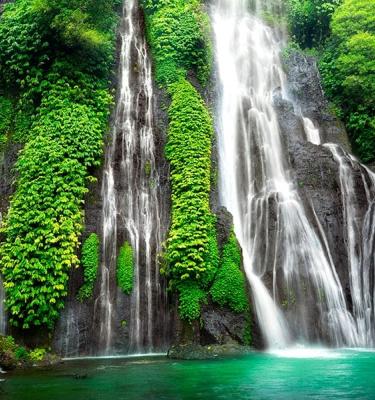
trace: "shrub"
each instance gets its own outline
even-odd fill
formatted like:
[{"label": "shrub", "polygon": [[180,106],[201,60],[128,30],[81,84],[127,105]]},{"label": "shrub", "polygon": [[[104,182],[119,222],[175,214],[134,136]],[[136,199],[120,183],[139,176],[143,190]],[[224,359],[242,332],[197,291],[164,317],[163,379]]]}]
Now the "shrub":
[{"label": "shrub", "polygon": [[167,273],[173,284],[179,285],[180,281],[191,280],[199,282],[202,287],[207,286],[212,279],[217,267],[217,247],[215,225],[215,219],[210,210],[209,198],[210,194],[211,141],[213,132],[211,117],[197,91],[187,81],[183,80],[170,86],[170,92],[172,96],[172,102],[168,112],[170,121],[166,154],[171,166],[172,202],[172,220],[167,245],[166,259],[168,263]]},{"label": "shrub", "polygon": [[347,126],[354,150],[364,162],[371,162],[375,160],[375,103],[373,94],[375,89],[375,76],[374,69],[375,49],[375,0],[344,0],[341,6],[337,8],[332,18],[332,36],[320,63],[320,69],[327,95],[339,110],[340,114]]},{"label": "shrub", "polygon": [[32,362],[39,362],[44,360],[47,354],[47,350],[43,348],[37,348],[29,352],[29,357]]},{"label": "shrub", "polygon": [[179,316],[184,320],[189,321],[193,321],[199,319],[201,312],[201,305],[207,301],[207,296],[205,291],[199,287],[199,282],[189,281],[182,281],[177,284],[177,288],[179,295]]},{"label": "shrub", "polygon": [[188,71],[194,72],[203,85],[210,75],[211,59],[211,44],[209,38],[209,28],[208,17],[203,11],[201,2],[197,0],[187,2],[182,0],[145,0],[148,34],[155,63],[156,81],[168,89],[172,101],[168,111],[170,121],[168,131],[168,140],[166,148],[166,157],[170,163],[171,169],[172,203],[172,221],[167,241],[165,258],[166,264],[164,271],[168,276],[170,287],[179,292],[179,313],[182,319],[190,321],[199,318],[201,304],[205,300],[207,291],[217,269],[218,259],[215,219],[210,209],[211,159],[211,149],[213,132],[212,119],[203,100],[197,91],[186,79]]},{"label": "shrub", "polygon": [[342,0],[288,0],[287,4],[288,8],[288,18],[289,28],[296,41],[304,48],[310,48],[314,46],[320,46],[330,34],[330,25],[331,17],[336,7],[340,4]]}]

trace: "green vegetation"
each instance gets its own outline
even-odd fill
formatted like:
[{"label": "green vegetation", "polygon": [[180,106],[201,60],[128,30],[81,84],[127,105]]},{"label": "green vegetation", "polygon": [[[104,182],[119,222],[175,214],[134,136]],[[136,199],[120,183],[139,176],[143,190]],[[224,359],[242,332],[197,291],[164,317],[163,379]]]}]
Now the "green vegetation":
[{"label": "green vegetation", "polygon": [[249,346],[253,345],[252,344],[252,332],[251,327],[250,318],[249,318],[244,329],[243,336],[243,341],[244,345]]},{"label": "green vegetation", "polygon": [[118,286],[122,289],[124,293],[129,295],[133,288],[134,271],[134,267],[133,250],[131,246],[128,242],[125,242],[123,246],[121,246],[118,257],[117,262],[117,280]]},{"label": "green vegetation", "polygon": [[203,100],[198,92],[186,79],[188,72],[193,72],[203,84],[208,80],[211,67],[211,44],[209,38],[209,28],[208,17],[203,11],[201,3],[197,0],[188,2],[181,0],[170,0],[156,1],[148,0],[144,2],[147,15],[148,36],[155,61],[156,79],[161,85],[167,88],[172,100],[168,112],[170,122],[168,132],[168,142],[166,148],[166,155],[171,167],[172,203],[172,218],[170,230],[166,245],[166,267],[164,271],[168,277],[171,288],[179,292],[179,311],[181,318],[190,321],[198,319],[200,315],[200,306],[206,299],[209,286],[213,279],[218,265],[218,252],[216,235],[215,218],[210,209],[211,167],[211,150],[213,131],[212,119]]},{"label": "green vegetation", "polygon": [[193,71],[203,85],[209,77],[212,57],[211,43],[209,37],[209,22],[208,17],[202,10],[202,6],[199,0],[183,1],[185,0],[145,0],[144,5],[148,16],[147,21],[149,39],[156,63],[156,79],[159,83],[164,85],[176,82],[185,77],[188,71]]},{"label": "green vegetation", "polygon": [[210,291],[213,301],[222,306],[227,305],[234,311],[238,313],[248,311],[249,305],[245,284],[245,278],[241,268],[241,251],[235,235],[233,229],[227,243],[224,245],[220,262],[220,267]]},{"label": "green vegetation", "polygon": [[345,0],[342,5],[338,7],[332,18],[332,35],[320,63],[320,68],[326,92],[338,110],[339,115],[343,118],[351,138],[354,150],[364,162],[373,162],[375,158],[375,54],[375,0]]},{"label": "green vegetation", "polygon": [[106,130],[110,106],[112,101],[108,88],[114,53],[115,2],[110,0],[76,0],[72,1],[19,0],[7,5],[0,21],[0,87],[13,95],[15,103],[15,139],[25,144],[16,166],[18,176],[15,191],[2,229],[5,239],[0,248],[0,265],[7,294],[6,302],[10,323],[25,329],[41,325],[52,328],[64,304],[67,288],[69,270],[80,263],[76,255],[83,223],[82,206],[91,170],[100,164],[103,144],[103,134]]},{"label": "green vegetation", "polygon": [[10,133],[13,118],[13,107],[12,102],[8,99],[2,96],[0,96],[0,151],[6,142],[8,134]]},{"label": "green vegetation", "polygon": [[83,301],[92,298],[93,294],[94,286],[96,279],[98,270],[99,262],[99,239],[96,233],[92,233],[85,241],[82,247],[82,251],[81,264],[84,270],[84,282],[83,286],[79,289],[78,297],[79,301]]},{"label": "green vegetation", "polygon": [[331,17],[335,9],[343,0],[288,0],[288,21],[290,30],[296,41],[304,48],[310,48],[314,46],[320,46],[330,34],[330,23]]},{"label": "green vegetation", "polygon": [[37,348],[29,352],[29,357],[32,362],[39,362],[44,360],[47,355],[47,352],[45,348]]},{"label": "green vegetation", "polygon": [[342,118],[346,125],[353,145],[353,149],[364,162],[373,162],[375,158],[375,104],[373,95],[375,87],[375,0],[289,0],[289,24],[291,32],[298,43],[303,49],[314,47],[320,51],[320,60],[319,65],[326,93],[336,109],[338,116]]},{"label": "green vegetation", "polygon": [[[167,245],[166,259],[168,264],[167,272],[171,285],[180,291],[180,315],[187,320],[195,319],[199,314],[197,305],[203,297],[200,289],[207,289],[216,271],[218,262],[215,223],[215,219],[210,210],[209,198],[210,194],[211,152],[211,142],[213,133],[211,117],[202,99],[190,83],[185,80],[169,86],[169,91],[172,96],[172,102],[168,112],[170,121],[166,151],[166,155],[171,167],[172,201],[172,220]],[[190,289],[191,301],[189,301],[188,289]]]}]

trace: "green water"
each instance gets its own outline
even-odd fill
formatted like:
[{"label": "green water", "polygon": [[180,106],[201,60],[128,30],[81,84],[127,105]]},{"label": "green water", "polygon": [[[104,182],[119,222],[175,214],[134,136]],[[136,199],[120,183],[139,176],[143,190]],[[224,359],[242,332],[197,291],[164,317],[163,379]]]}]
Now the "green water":
[{"label": "green water", "polygon": [[375,399],[375,352],[345,351],[326,351],[308,352],[301,355],[299,351],[276,355],[261,353],[255,353],[235,359],[204,361],[172,361],[162,357],[100,360],[88,360],[70,361],[51,369],[36,369],[5,374],[0,376],[4,381],[0,383],[0,400],[71,400],[168,399],[273,399]]}]

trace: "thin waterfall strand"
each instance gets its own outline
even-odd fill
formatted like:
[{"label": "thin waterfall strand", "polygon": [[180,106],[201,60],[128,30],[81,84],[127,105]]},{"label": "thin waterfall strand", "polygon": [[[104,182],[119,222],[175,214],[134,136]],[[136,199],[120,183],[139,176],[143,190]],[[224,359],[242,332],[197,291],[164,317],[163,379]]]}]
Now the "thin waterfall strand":
[{"label": "thin waterfall strand", "polygon": [[[119,233],[125,226],[126,236],[133,250],[134,264],[134,284],[131,302],[130,337],[130,353],[152,352],[155,325],[153,308],[155,299],[161,295],[158,266],[156,259],[161,247],[162,233],[160,218],[159,176],[156,167],[153,123],[153,114],[154,110],[151,66],[140,24],[137,0],[125,1],[121,35],[120,74],[120,92],[118,97],[111,143],[107,152],[102,191],[103,201],[103,247],[100,294],[97,300],[96,308],[100,314],[100,334],[101,346],[107,355],[111,350],[113,334],[113,323],[114,297],[110,282],[115,279],[116,261]],[[121,155],[119,163],[116,157],[119,152],[119,146]]]}]

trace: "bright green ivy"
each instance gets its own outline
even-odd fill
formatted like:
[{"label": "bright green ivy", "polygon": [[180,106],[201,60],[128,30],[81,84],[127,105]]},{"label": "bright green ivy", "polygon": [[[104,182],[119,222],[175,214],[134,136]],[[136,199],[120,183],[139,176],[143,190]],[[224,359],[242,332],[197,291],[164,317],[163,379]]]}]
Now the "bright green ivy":
[{"label": "bright green ivy", "polygon": [[109,75],[114,59],[114,29],[117,18],[114,9],[118,2],[107,0],[51,0],[18,0],[6,6],[0,21],[0,88],[13,94],[15,106],[14,129],[13,140],[25,143],[16,165],[17,179],[8,214],[1,228],[5,239],[0,248],[0,268],[7,294],[6,303],[11,324],[25,329],[42,325],[52,328],[64,305],[70,269],[79,265],[77,254],[80,236],[83,229],[83,203],[92,170],[100,165],[103,146],[103,135],[107,128],[112,98],[109,91]]},{"label": "bright green ivy", "polygon": [[99,239],[96,233],[92,233],[85,241],[82,247],[81,264],[83,269],[84,275],[84,283],[81,287],[77,296],[80,302],[92,298],[99,265]]},{"label": "bright green ivy", "polygon": [[202,84],[206,83],[210,74],[212,53],[209,35],[209,21],[200,1],[194,0],[188,2],[183,0],[145,0],[148,34],[155,62],[156,78],[158,83],[167,88],[172,100],[168,112],[169,119],[168,138],[166,149],[166,155],[171,167],[172,207],[172,219],[165,252],[166,267],[164,271],[169,279],[170,286],[179,293],[179,313],[182,319],[193,321],[200,317],[201,304],[206,301],[208,290],[218,267],[218,250],[216,234],[216,219],[210,209],[211,171],[211,152],[213,133],[213,122],[209,112],[201,96],[186,78],[189,72],[194,73]]},{"label": "bright green ivy", "polygon": [[208,16],[202,10],[202,6],[199,0],[186,1],[182,0],[145,0],[144,2],[146,11],[148,16],[148,32],[152,50],[156,63],[156,80],[162,84],[167,84],[175,82],[182,78],[186,77],[188,71],[192,70],[203,84],[209,79],[212,55],[211,43],[209,37],[210,33]]},{"label": "bright green ivy", "polygon": [[6,142],[8,134],[9,134],[12,126],[13,116],[13,107],[12,102],[8,99],[2,96],[0,96],[0,151]]},{"label": "bright green ivy", "polygon": [[244,274],[241,269],[241,263],[242,257],[240,248],[233,230],[232,231],[227,243],[224,244],[220,261],[220,266],[210,291],[213,301],[222,306],[228,306],[235,312],[239,313],[247,311],[249,306],[247,293],[246,290],[246,282]]},{"label": "bright green ivy", "polygon": [[134,273],[134,267],[133,250],[131,246],[128,242],[125,242],[123,246],[121,246],[118,256],[117,261],[117,281],[118,285],[124,293],[129,295],[132,291],[133,287]]}]

